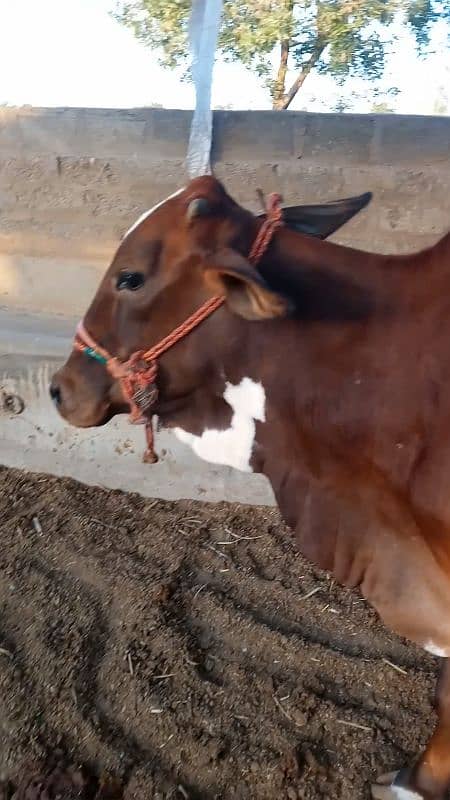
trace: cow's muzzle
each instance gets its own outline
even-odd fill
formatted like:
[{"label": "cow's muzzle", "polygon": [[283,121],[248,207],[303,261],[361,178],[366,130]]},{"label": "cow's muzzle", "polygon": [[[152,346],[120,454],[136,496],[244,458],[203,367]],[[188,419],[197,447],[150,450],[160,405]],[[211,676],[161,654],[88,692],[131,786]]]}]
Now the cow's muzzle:
[{"label": "cow's muzzle", "polygon": [[78,428],[97,427],[105,424],[115,415],[129,412],[129,407],[122,395],[118,382],[110,379],[101,368],[88,369],[88,376],[85,369],[81,369],[79,363],[80,357],[74,354],[65,365],[52,377],[49,388],[50,397],[60,415],[68,422]]}]

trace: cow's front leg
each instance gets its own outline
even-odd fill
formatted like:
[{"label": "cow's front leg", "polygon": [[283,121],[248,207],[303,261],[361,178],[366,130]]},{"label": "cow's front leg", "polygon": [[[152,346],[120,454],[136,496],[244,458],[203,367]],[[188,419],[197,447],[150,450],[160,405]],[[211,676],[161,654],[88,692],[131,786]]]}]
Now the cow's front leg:
[{"label": "cow's front leg", "polygon": [[450,787],[450,669],[449,660],[445,659],[442,666],[436,692],[436,710],[438,718],[435,731],[424,752],[414,767],[380,778],[377,783],[372,786],[372,797],[376,800],[444,800]]}]

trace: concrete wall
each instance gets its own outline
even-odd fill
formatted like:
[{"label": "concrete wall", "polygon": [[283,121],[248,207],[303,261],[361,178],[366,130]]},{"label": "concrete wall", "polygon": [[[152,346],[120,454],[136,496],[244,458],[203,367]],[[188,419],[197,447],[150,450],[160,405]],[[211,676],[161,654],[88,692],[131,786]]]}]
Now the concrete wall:
[{"label": "concrete wall", "polygon": [[[80,431],[64,425],[50,404],[47,388],[50,375],[70,350],[75,320],[86,307],[122,234],[141,212],[182,185],[190,121],[190,113],[160,110],[4,109],[0,111],[0,463],[74,477],[87,482],[168,498],[222,499],[271,504],[274,498],[265,479],[203,464],[169,434],[157,435],[157,448],[162,457],[158,466],[141,465],[142,428],[129,428],[124,420],[114,421],[102,430]],[[450,119],[326,115],[220,112],[216,114],[214,152],[215,172],[242,203],[256,209],[255,189],[281,190],[287,203],[327,200],[372,189],[375,196],[372,205],[337,234],[341,241],[370,249],[404,251],[424,246],[449,228],[450,146]],[[18,404],[11,403],[11,395],[22,398],[24,409]]]},{"label": "concrete wall", "polygon": [[[191,113],[157,109],[117,110],[8,108],[0,110],[0,306],[76,316],[84,309],[121,236],[140,213],[182,185]],[[373,204],[339,234],[339,241],[377,250],[405,251],[425,245],[449,227],[448,190],[450,183],[450,118],[440,118],[257,112],[216,112],[213,155],[216,172],[239,201],[256,208],[254,189],[281,190],[287,202],[326,200],[371,189],[375,194]]]}]

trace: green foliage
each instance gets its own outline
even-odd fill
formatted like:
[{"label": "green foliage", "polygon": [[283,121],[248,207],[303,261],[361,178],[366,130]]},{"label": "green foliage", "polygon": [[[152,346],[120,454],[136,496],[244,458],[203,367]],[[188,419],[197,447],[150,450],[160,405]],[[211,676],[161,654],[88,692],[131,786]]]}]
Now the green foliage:
[{"label": "green foliage", "polygon": [[382,101],[378,102],[374,102],[371,107],[371,112],[377,114],[392,113],[395,109],[386,101]]},{"label": "green foliage", "polygon": [[406,5],[405,14],[407,22],[414,34],[420,51],[424,52],[429,45],[431,28],[433,24],[439,20],[443,20],[450,24],[450,3],[446,0],[439,2],[435,0],[411,0]]},{"label": "green foliage", "polygon": [[439,115],[448,116],[450,113],[450,105],[448,99],[442,91],[435,100],[433,106],[433,115]]},{"label": "green foliage", "polygon": [[436,87],[433,105],[433,114],[439,115],[450,116],[450,67],[445,70],[445,74],[440,76],[444,83]]},{"label": "green foliage", "polygon": [[162,53],[161,63],[165,66],[174,67],[183,62],[187,55],[187,37],[188,21],[191,5],[190,0],[133,0],[118,5],[117,11],[113,16],[133,31],[136,37],[142,42],[150,47],[159,49]]},{"label": "green foliage", "polygon": [[[363,77],[372,81],[378,80],[383,74],[387,49],[395,44],[394,19],[400,18],[413,34],[419,52],[424,53],[429,45],[431,26],[440,19],[450,22],[450,1],[446,0],[225,0],[219,39],[219,52],[225,60],[238,61],[252,70],[266,82],[277,108],[286,108],[312,69],[331,76],[341,83],[348,77]],[[140,41],[159,52],[161,63],[169,67],[188,65],[188,23],[191,5],[190,0],[119,0],[114,17],[131,29]],[[298,71],[296,83],[287,91],[286,83],[287,67]],[[286,65],[281,54],[279,71],[274,75],[274,52],[284,53]]]}]

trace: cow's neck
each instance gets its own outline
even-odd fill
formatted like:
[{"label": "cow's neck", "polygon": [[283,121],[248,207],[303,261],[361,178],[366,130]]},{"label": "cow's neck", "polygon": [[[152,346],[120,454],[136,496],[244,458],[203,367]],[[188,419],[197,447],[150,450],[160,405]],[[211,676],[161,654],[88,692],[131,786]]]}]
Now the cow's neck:
[{"label": "cow's neck", "polygon": [[366,316],[368,305],[379,310],[387,305],[394,308],[414,302],[416,294],[428,303],[440,298],[443,292],[448,293],[450,273],[450,233],[432,246],[420,252],[410,254],[390,255],[371,253],[296,233],[287,228],[282,228],[277,234],[260,266],[261,272],[272,287],[283,292],[296,286],[301,315],[315,317],[325,321],[330,306],[342,314],[346,308],[349,314],[352,306],[354,315]]},{"label": "cow's neck", "polygon": [[[377,507],[384,521],[391,519],[393,528],[406,525],[401,498],[420,459],[427,425],[435,412],[436,364],[449,337],[442,329],[442,313],[419,318],[404,303],[416,293],[421,302],[434,285],[433,249],[413,271],[414,259],[371,255],[308,239],[301,258],[292,256],[291,234],[287,231],[272,251],[273,261],[266,259],[261,270],[272,286],[282,281],[286,270],[299,271],[308,302],[297,319],[265,323],[245,323],[223,309],[189,340],[189,348],[201,348],[202,360],[208,363],[208,375],[163,422],[174,428],[179,438],[205,460],[264,473],[270,481],[285,520],[299,533],[303,552],[323,567],[334,571],[339,580],[350,584],[359,583],[365,564],[351,561],[361,534],[372,528]],[[336,554],[342,554],[342,564],[336,564]],[[450,293],[441,293],[444,303]]]},{"label": "cow's neck", "polygon": [[291,228],[283,227],[277,233],[271,244],[268,258],[264,256],[264,263],[273,261],[273,256],[285,265],[293,265],[321,269],[335,269],[344,275],[353,276],[357,275],[360,280],[372,280],[377,269],[384,268],[406,267],[417,261],[422,262],[424,255],[432,260],[435,256],[440,259],[450,257],[450,232],[441,237],[438,241],[421,251],[396,255],[375,253],[341,245],[328,240],[322,240],[294,232]]}]

